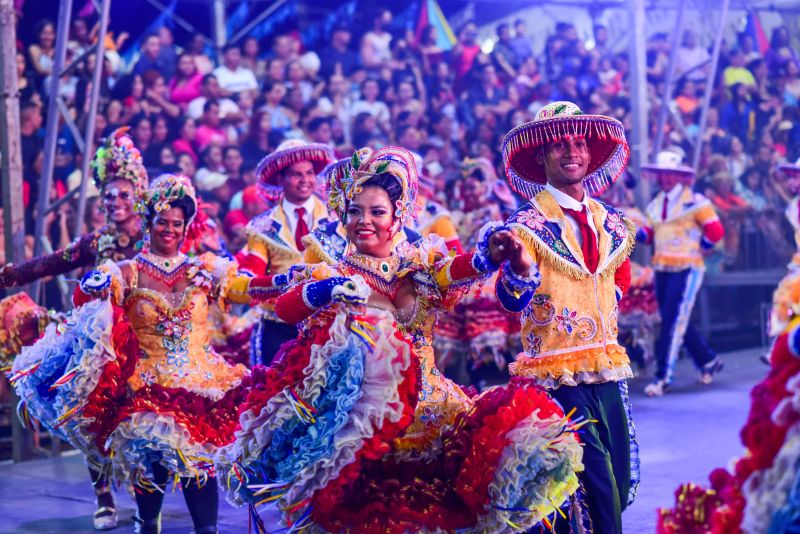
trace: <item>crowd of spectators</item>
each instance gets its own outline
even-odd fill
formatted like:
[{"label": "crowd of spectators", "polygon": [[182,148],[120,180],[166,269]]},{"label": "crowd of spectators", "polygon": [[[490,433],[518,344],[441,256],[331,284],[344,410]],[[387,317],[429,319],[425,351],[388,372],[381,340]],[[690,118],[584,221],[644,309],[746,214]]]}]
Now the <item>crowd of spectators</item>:
[{"label": "crowd of spectators", "polygon": [[[501,168],[500,141],[508,130],[533,118],[540,106],[557,99],[579,103],[584,112],[612,115],[631,128],[629,55],[612,49],[606,28],[597,25],[587,46],[570,22],[557,23],[543,50],[534,50],[524,21],[497,25],[494,49],[487,55],[479,44],[476,24],[468,23],[457,30],[457,41],[450,51],[438,47],[434,27],[426,27],[416,36],[410,31],[395,32],[390,11],[378,8],[364,34],[345,22],[335,25],[321,46],[310,49],[293,30],[262,42],[252,38],[226,45],[216,60],[199,34],[186,43],[175,43],[169,27],[142,38],[138,60],[126,69],[115,51],[123,46],[126,35],[108,41],[94,143],[119,126],[127,125],[152,177],[161,172],[181,172],[191,177],[232,250],[242,246],[244,225],[267,206],[255,184],[254,170],[259,160],[286,138],[299,137],[331,145],[341,158],[350,155],[355,146],[399,144],[420,154],[444,204],[451,184],[459,177],[459,162],[466,156],[485,156]],[[785,27],[774,29],[769,49],[762,57],[747,34],[724,46],[705,130],[699,132],[699,115],[710,64],[708,50],[691,30],[686,32],[677,54],[676,82],[665,132],[665,145],[679,146],[691,155],[699,137],[704,140],[696,186],[715,202],[729,234],[717,255],[719,268],[761,268],[791,254],[792,246],[781,216],[789,196],[775,184],[774,169],[780,158],[793,161],[800,156],[800,68]],[[37,39],[17,54],[21,94],[21,123],[26,205],[34,207],[42,164],[43,112],[54,57],[55,29],[52,21],[42,20],[37,27]],[[647,42],[647,76],[651,132],[654,137],[671,47],[666,35],[653,35]],[[59,122],[53,196],[61,195],[80,184],[81,154],[69,127]],[[62,79],[60,94],[80,128],[86,119],[94,56]],[[74,210],[68,204],[49,218],[53,246],[72,240]],[[76,57],[92,43],[93,32],[85,21],[77,18],[70,29],[69,57]],[[87,230],[103,224],[96,201],[91,199],[84,224]],[[28,229],[32,233],[34,209],[26,209]],[[635,188],[635,176],[624,182]]]}]

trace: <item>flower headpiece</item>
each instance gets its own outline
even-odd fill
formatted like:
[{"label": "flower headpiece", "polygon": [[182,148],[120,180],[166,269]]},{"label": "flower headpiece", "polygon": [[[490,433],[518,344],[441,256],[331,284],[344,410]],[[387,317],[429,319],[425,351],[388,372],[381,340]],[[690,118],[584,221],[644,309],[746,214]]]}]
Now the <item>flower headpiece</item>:
[{"label": "flower headpiece", "polygon": [[583,136],[587,141],[591,157],[584,183],[590,195],[599,195],[617,180],[627,164],[630,152],[626,139],[623,125],[616,119],[599,115],[584,115],[578,106],[571,102],[559,101],[544,106],[536,115],[534,120],[514,128],[504,138],[502,148],[504,162],[509,184],[515,191],[528,199],[541,191],[547,182],[543,163],[538,163],[535,151],[546,144],[570,136]]},{"label": "flower headpiece", "polygon": [[148,177],[140,151],[135,147],[131,138],[127,134],[129,127],[122,127],[115,130],[104,140],[104,144],[98,148],[91,164],[95,185],[102,189],[105,185],[114,180],[123,179],[130,181],[134,186],[136,202],[134,208],[137,213],[143,213],[143,206],[141,202],[148,185]]},{"label": "flower headpiece", "polygon": [[[152,183],[148,189],[145,196],[145,205],[149,215],[156,215],[161,212],[171,208],[171,203],[187,196],[194,205],[195,216],[197,212],[197,204],[196,193],[190,179],[184,175],[168,174],[161,174]],[[185,225],[188,228],[194,216],[187,221]]]},{"label": "flower headpiece", "polygon": [[419,180],[416,165],[412,154],[404,148],[390,146],[375,150],[368,148],[362,148],[355,152],[346,167],[344,173],[331,173],[329,190],[328,205],[331,210],[337,213],[340,219],[344,220],[348,202],[362,192],[364,183],[374,176],[382,174],[389,174],[396,178],[402,187],[402,194],[395,204],[395,215],[399,220],[401,225],[405,225],[407,220],[416,216],[416,200]]}]

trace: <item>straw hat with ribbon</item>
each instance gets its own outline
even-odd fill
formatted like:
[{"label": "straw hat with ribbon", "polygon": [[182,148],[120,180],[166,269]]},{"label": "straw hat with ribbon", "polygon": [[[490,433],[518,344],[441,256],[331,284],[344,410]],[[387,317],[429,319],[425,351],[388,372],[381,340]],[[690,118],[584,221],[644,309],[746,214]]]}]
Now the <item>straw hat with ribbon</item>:
[{"label": "straw hat with ribbon", "polygon": [[585,115],[575,103],[559,101],[547,105],[538,111],[533,121],[520,125],[509,132],[503,140],[502,151],[507,176],[512,189],[526,198],[531,198],[544,188],[547,182],[544,164],[537,161],[536,151],[546,144],[571,136],[585,137],[591,156],[584,183],[589,195],[598,196],[618,179],[628,162],[629,150],[622,123],[616,119],[599,115]]}]

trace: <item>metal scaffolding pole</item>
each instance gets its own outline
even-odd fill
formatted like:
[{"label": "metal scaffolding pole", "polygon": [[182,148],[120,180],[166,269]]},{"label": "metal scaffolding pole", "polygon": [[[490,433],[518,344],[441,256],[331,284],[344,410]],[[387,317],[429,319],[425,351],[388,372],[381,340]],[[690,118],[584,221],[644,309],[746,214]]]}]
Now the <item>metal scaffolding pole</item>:
[{"label": "metal scaffolding pole", "polygon": [[653,149],[652,156],[653,160],[661,150],[664,138],[664,129],[669,112],[669,104],[672,99],[672,90],[677,61],[677,53],[679,46],[679,42],[682,34],[686,0],[680,0],[676,22],[671,37],[671,47],[668,66],[665,81],[665,86],[658,117]]},{"label": "metal scaffolding pole", "polygon": [[220,64],[222,60],[222,50],[226,43],[227,39],[226,19],[225,0],[213,0],[212,7],[212,14],[214,41],[217,59]]},{"label": "metal scaffolding pole", "polygon": [[286,0],[277,0],[247,24],[236,32],[229,40],[234,43],[245,37],[247,34],[265,20],[280,7],[288,1]]},{"label": "metal scaffolding pole", "polygon": [[[19,262],[25,259],[24,208],[21,200],[23,196],[20,121],[19,89],[16,66],[16,16],[13,0],[0,0],[0,85],[2,92],[0,96],[0,177],[2,181],[2,196],[5,258],[6,262]],[[24,430],[18,418],[14,416],[13,408],[19,400],[12,389],[10,400],[11,411],[12,453],[13,461],[18,462],[29,457],[33,444],[31,432]]]},{"label": "metal scaffolding pole", "polygon": [[[99,6],[95,3],[99,16],[99,30],[96,44],[69,65],[65,66],[65,57],[72,14],[72,0],[60,0],[59,5],[55,59],[49,84],[47,120],[45,127],[44,164],[39,189],[36,216],[34,256],[38,257],[45,251],[50,249],[49,238],[45,233],[45,217],[63,203],[63,199],[51,204],[50,199],[60,118],[73,135],[77,147],[83,155],[81,183],[78,189],[78,206],[75,233],[80,233],[85,212],[87,187],[91,176],[89,171],[93,148],[104,60],[105,41],[108,25],[111,0],[103,0]],[[61,79],[81,61],[85,61],[93,53],[96,58],[88,104],[85,131],[82,133],[72,118],[66,105],[59,96]],[[32,284],[31,294],[34,299],[39,299],[42,281],[38,280]],[[75,195],[73,190],[69,196]]]},{"label": "metal scaffolding pole", "polygon": [[721,45],[725,28],[727,23],[730,0],[722,0],[722,11],[715,40],[711,61],[711,66],[705,90],[703,104],[701,110],[698,138],[695,144],[692,166],[696,171],[698,169],[703,143],[703,137],[707,122],[707,116],[711,101],[719,60],[721,49]]},{"label": "metal scaffolding pole", "polygon": [[82,231],[86,205],[88,185],[91,178],[90,170],[91,156],[94,150],[93,142],[95,135],[97,110],[100,96],[100,87],[103,77],[105,44],[111,0],[102,0],[100,11],[99,29],[95,51],[95,60],[88,114],[86,124],[84,139],[85,148],[82,163],[80,192],[74,232],[77,236]]},{"label": "metal scaffolding pole", "polygon": [[[631,67],[631,108],[633,120],[633,127],[631,143],[632,162],[629,167],[636,176],[640,175],[641,165],[648,161],[648,113],[646,67],[645,18],[645,0],[629,0],[629,26],[631,30],[630,34],[629,51]],[[639,180],[639,187],[636,188],[637,202],[638,206],[644,206],[649,200],[650,193],[648,184],[644,180]]]},{"label": "metal scaffolding pole", "polygon": [[[50,207],[50,194],[54,169],[56,145],[58,133],[59,111],[57,105],[57,100],[60,88],[60,75],[64,66],[72,8],[72,0],[60,0],[59,5],[55,55],[49,88],[46,125],[46,133],[44,151],[44,164],[39,187],[35,229],[34,257],[42,255],[43,248],[42,239],[46,238],[45,234],[45,219]],[[38,299],[41,287],[41,281],[37,280],[32,286],[31,294],[34,299]]]}]

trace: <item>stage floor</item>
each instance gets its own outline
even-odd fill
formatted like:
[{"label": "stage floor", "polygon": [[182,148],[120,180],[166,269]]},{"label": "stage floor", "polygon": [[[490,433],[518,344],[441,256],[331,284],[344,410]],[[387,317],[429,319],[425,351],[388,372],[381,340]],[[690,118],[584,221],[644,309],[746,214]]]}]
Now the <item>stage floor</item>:
[{"label": "stage floor", "polygon": [[[761,351],[754,349],[725,354],[726,367],[713,386],[695,385],[697,374],[688,362],[680,361],[674,389],[665,398],[649,399],[643,396],[644,378],[636,378],[631,384],[635,420],[641,449],[642,481],[636,502],[622,515],[626,533],[654,533],[657,508],[671,505],[676,486],[683,481],[707,482],[707,475],[713,468],[726,465],[742,451],[737,434],[748,413],[750,388],[766,374],[768,368],[757,359]],[[77,455],[0,466],[0,533],[92,533],[91,514],[93,510],[93,498],[86,469]],[[180,491],[170,492],[165,499],[163,523],[165,534],[187,533],[192,527]],[[247,533],[248,517],[245,509],[235,509],[223,501],[220,507],[220,533]],[[131,532],[134,503],[125,491],[118,491],[117,500],[120,510],[120,527],[112,532]],[[281,527],[265,517],[269,530],[277,530]]]}]

